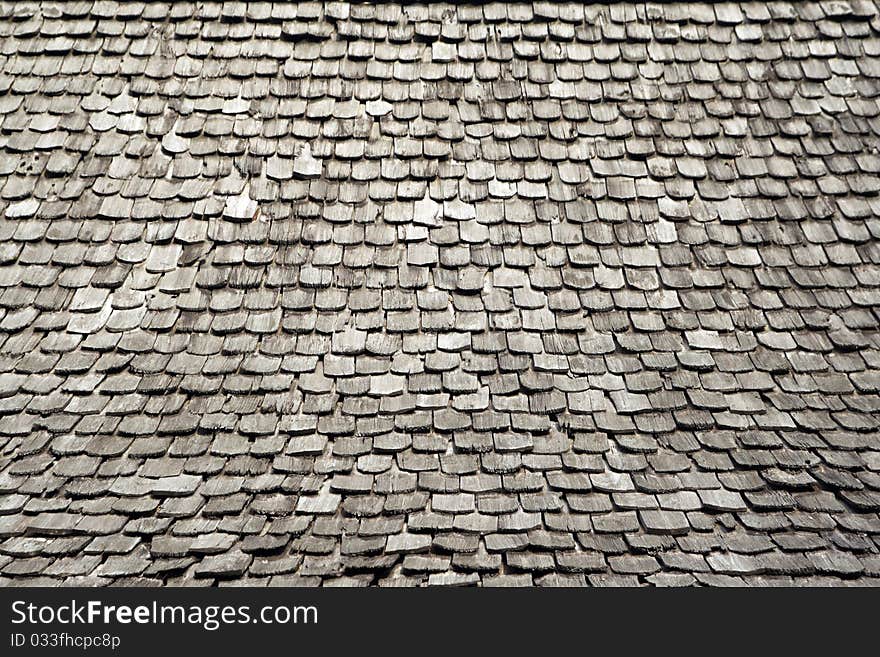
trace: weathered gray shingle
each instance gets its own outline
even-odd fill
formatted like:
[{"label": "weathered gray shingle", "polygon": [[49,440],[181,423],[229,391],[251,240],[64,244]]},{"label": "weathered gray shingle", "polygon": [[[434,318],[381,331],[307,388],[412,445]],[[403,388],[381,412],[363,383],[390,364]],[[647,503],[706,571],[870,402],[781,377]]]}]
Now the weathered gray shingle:
[{"label": "weathered gray shingle", "polygon": [[194,581],[284,585],[658,586],[877,583],[880,576],[880,371],[878,211],[878,8],[875,2],[667,3],[479,3],[438,6],[331,3],[101,3],[65,8],[49,3],[0,7],[4,55],[0,93],[0,583],[178,584]]}]

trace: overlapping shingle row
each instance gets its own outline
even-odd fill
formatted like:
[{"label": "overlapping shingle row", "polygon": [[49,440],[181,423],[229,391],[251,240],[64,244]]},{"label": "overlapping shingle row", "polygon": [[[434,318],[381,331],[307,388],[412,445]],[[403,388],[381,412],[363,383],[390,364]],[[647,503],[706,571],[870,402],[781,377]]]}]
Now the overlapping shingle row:
[{"label": "overlapping shingle row", "polygon": [[8,584],[528,584],[876,584],[880,575],[880,336],[878,329],[880,290],[880,14],[874,2],[646,4],[494,3],[425,6],[330,3],[3,3],[0,24],[0,580]]}]

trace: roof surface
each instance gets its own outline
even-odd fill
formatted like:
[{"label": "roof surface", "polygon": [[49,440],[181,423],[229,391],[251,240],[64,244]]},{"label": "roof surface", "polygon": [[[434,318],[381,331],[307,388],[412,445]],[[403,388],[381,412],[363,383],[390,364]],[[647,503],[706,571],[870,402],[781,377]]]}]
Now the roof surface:
[{"label": "roof surface", "polygon": [[130,584],[491,585],[869,583],[880,582],[880,314],[880,106],[880,14],[870,2],[679,4],[554,4],[402,5],[79,2],[59,5],[14,2],[0,9],[0,580],[8,584]]}]

